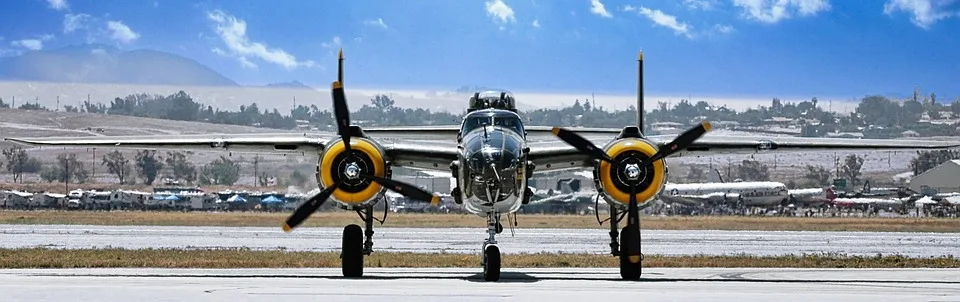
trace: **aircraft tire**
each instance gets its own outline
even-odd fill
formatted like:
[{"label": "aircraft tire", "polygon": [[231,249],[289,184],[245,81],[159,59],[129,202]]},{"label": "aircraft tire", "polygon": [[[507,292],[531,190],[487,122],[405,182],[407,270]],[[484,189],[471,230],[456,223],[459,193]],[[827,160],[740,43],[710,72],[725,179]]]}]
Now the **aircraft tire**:
[{"label": "aircraft tire", "polygon": [[483,273],[485,281],[498,281],[500,277],[501,261],[501,257],[499,249],[496,245],[488,245],[484,251]]},{"label": "aircraft tire", "polygon": [[362,277],[364,265],[363,260],[364,256],[363,251],[363,243],[364,237],[362,228],[358,225],[354,224],[350,224],[345,227],[343,231],[342,243],[341,260],[342,272],[344,277],[358,278]]},{"label": "aircraft tire", "polygon": [[[631,263],[628,258],[627,254],[622,251],[619,256],[620,264],[619,262],[621,278],[625,280],[639,280],[642,268],[642,261],[637,263]],[[620,246],[622,247],[627,246],[632,243],[630,240],[639,240],[640,236],[631,232],[629,227],[624,227],[621,231],[621,241]]]}]

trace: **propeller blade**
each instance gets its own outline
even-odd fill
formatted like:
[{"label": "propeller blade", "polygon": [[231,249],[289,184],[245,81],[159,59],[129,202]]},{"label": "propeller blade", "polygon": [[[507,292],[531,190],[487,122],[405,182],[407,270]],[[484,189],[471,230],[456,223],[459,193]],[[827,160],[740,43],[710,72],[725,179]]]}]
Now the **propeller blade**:
[{"label": "propeller blade", "polygon": [[337,122],[338,132],[344,144],[345,151],[349,156],[353,154],[351,150],[349,128],[350,124],[349,111],[343,87],[343,53],[341,48],[338,55],[338,68],[337,81],[333,82],[331,91],[333,100],[334,112],[334,116]]},{"label": "propeller blade", "polygon": [[613,159],[601,149],[588,140],[579,135],[574,132],[558,127],[553,127],[552,131],[555,136],[584,153],[597,159],[606,161],[613,164]]},{"label": "propeller blade", "polygon": [[439,196],[433,194],[420,188],[410,184],[390,179],[378,177],[373,175],[366,175],[366,177],[370,178],[388,189],[413,199],[428,202],[434,205],[438,205],[440,200]]},{"label": "propeller blade", "polygon": [[679,135],[674,140],[660,148],[659,151],[646,161],[648,163],[664,158],[678,151],[685,149],[707,132],[711,130],[711,124],[707,121],[703,121],[703,122]]},{"label": "propeller blade", "polygon": [[283,226],[284,232],[289,232],[308,218],[311,214],[315,212],[327,201],[334,191],[340,184],[340,182],[338,182],[326,188],[312,197],[295,210],[293,214],[289,217]]},{"label": "propeller blade", "polygon": [[352,154],[350,146],[350,140],[349,125],[350,127],[349,111],[343,87],[340,82],[333,82],[332,87],[332,94],[334,109],[334,113],[337,124],[339,134],[344,144],[345,151],[348,154]]}]

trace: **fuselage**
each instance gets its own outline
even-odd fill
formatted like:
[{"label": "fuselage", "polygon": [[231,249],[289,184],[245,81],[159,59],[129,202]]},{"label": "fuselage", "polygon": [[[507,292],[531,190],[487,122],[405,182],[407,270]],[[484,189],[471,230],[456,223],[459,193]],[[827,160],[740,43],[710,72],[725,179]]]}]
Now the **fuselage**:
[{"label": "fuselage", "polygon": [[526,147],[525,132],[520,116],[513,111],[497,109],[483,109],[470,112],[464,118],[461,128],[459,144],[459,163],[456,173],[460,196],[465,209],[471,213],[485,215],[489,213],[511,213],[520,209],[527,184]]},{"label": "fuselage", "polygon": [[677,202],[685,204],[699,204],[704,202],[719,203],[740,203],[745,206],[768,206],[779,205],[788,199],[788,192],[784,184],[777,182],[733,182],[729,183],[708,183],[666,184],[661,198],[668,202]]}]

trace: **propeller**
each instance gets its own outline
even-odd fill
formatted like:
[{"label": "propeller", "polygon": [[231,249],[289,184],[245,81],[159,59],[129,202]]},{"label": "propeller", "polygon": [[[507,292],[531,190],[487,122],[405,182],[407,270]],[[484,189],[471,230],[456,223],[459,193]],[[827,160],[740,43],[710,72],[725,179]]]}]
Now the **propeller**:
[{"label": "propeller", "polygon": [[[660,147],[654,155],[640,163],[630,167],[624,166],[624,163],[613,160],[608,154],[591,142],[574,132],[558,127],[551,129],[554,135],[584,153],[598,160],[605,161],[617,167],[631,169],[645,167],[651,163],[660,160],[688,147],[694,142],[711,129],[711,123],[704,121],[682,133],[670,142]],[[639,235],[639,211],[636,196],[636,187],[639,180],[630,180],[631,193],[628,201],[627,228],[633,234]],[[633,240],[624,247],[624,251],[628,256],[628,260],[632,263],[637,263],[641,260],[640,245],[639,240]]]},{"label": "propeller", "polygon": [[[339,54],[338,75],[338,80],[332,83],[331,91],[333,100],[334,112],[340,137],[344,145],[344,150],[352,159],[354,155],[350,145],[350,126],[349,111],[342,83],[343,55],[341,50]],[[339,188],[345,178],[341,179],[317,193],[296,209],[283,225],[283,231],[289,232],[308,218],[311,214],[315,212],[328,200],[335,190]],[[415,200],[429,202],[434,205],[438,205],[440,198],[436,195],[410,184],[365,173],[360,175],[374,181],[386,188]]]}]

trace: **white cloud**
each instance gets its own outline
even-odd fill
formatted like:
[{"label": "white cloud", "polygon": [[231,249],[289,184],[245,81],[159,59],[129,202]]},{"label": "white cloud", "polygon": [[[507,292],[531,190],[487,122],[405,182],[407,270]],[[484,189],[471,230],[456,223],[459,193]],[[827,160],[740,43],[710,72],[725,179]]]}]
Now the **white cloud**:
[{"label": "white cloud", "polygon": [[323,47],[328,48],[337,48],[341,46],[342,45],[342,41],[340,37],[338,36],[334,36],[331,41],[332,42],[325,42],[321,44]]},{"label": "white cloud", "polygon": [[713,31],[717,33],[724,34],[730,34],[734,32],[735,32],[735,30],[731,25],[721,24],[717,24],[713,26]]},{"label": "white cloud", "polygon": [[515,22],[515,14],[512,8],[507,5],[506,3],[501,0],[493,0],[485,3],[486,13],[493,18],[495,22],[501,24],[500,30],[506,29],[501,25],[510,22]]},{"label": "white cloud", "polygon": [[917,26],[925,29],[929,29],[931,25],[945,18],[960,16],[960,4],[955,0],[889,0],[884,6],[884,14],[891,15],[899,10],[913,15],[911,22]]},{"label": "white cloud", "polygon": [[22,40],[11,41],[11,45],[25,48],[31,50],[39,50],[43,49],[43,41],[39,39],[24,39]]},{"label": "white cloud", "polygon": [[48,4],[51,9],[58,10],[65,10],[69,9],[69,5],[66,0],[47,0]]},{"label": "white cloud", "polygon": [[715,9],[717,4],[717,0],[683,0],[683,3],[687,8],[695,10],[703,10],[707,11]]},{"label": "white cloud", "polygon": [[70,33],[79,29],[86,28],[87,24],[93,19],[90,15],[81,13],[79,14],[72,14],[68,13],[64,15],[63,26],[63,33]]},{"label": "white cloud", "polygon": [[774,23],[797,16],[810,16],[815,15],[820,12],[829,10],[831,7],[827,0],[733,0],[733,5],[740,7],[743,11],[742,13],[745,18],[754,20],[765,23]]},{"label": "white cloud", "polygon": [[540,28],[541,26],[539,20],[535,20],[537,19],[533,20],[531,24],[532,26],[532,27],[536,28]]},{"label": "white cloud", "polygon": [[219,10],[208,12],[208,18],[216,24],[215,30],[229,51],[229,54],[240,60],[241,64],[247,66],[252,65],[251,58],[258,58],[264,61],[282,66],[288,70],[300,67],[304,67],[308,68],[314,66],[314,62],[309,60],[305,61],[298,61],[296,57],[279,48],[270,48],[263,43],[250,41],[246,33],[247,24],[244,20],[238,19]]},{"label": "white cloud", "polygon": [[591,0],[591,7],[590,12],[599,16],[607,18],[611,18],[612,16],[606,9],[603,3],[600,2],[600,0]]},{"label": "white cloud", "polygon": [[110,38],[119,42],[126,43],[130,43],[138,39],[140,35],[132,30],[126,25],[121,21],[108,21],[107,24],[108,31],[110,32]]},{"label": "white cloud", "polygon": [[686,23],[679,22],[675,16],[667,14],[659,10],[651,9],[644,7],[636,7],[628,5],[623,8],[623,11],[630,12],[634,11],[647,18],[657,25],[665,27],[673,30],[675,34],[684,36],[691,39],[694,37],[691,32],[692,27]]},{"label": "white cloud", "polygon": [[381,18],[375,18],[377,19],[373,20],[364,21],[364,24],[370,26],[375,26],[380,27],[384,29],[387,29],[388,27]]}]

